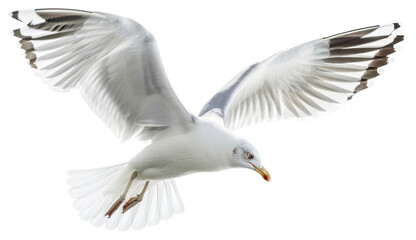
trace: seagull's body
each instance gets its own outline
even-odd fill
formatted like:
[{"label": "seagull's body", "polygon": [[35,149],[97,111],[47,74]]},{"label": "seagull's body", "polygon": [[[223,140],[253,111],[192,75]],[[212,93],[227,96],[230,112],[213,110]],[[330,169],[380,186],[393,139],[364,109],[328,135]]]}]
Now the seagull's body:
[{"label": "seagull's body", "polygon": [[231,132],[209,119],[201,119],[195,118],[195,122],[192,128],[181,134],[164,133],[162,132],[160,137],[142,150],[129,164],[131,168],[140,171],[140,177],[144,180],[154,180],[169,179],[197,172],[204,172],[224,170],[233,167],[237,167],[229,157],[236,146],[245,142],[236,136]]},{"label": "seagull's body", "polygon": [[380,74],[380,68],[388,63],[388,56],[396,51],[395,44],[403,40],[403,36],[391,34],[399,27],[398,23],[367,27],[314,40],[274,55],[246,68],[222,88],[203,108],[198,116],[189,113],[179,100],[170,85],[162,64],[154,37],[141,25],[130,19],[112,14],[66,9],[38,9],[12,12],[11,17],[26,23],[26,27],[14,30],[14,35],[21,38],[20,43],[30,64],[45,82],[55,90],[64,91],[78,88],[89,105],[122,141],[132,138],[152,140],[150,144],[128,162],[114,166],[91,170],[71,171],[68,182],[71,186],[70,194],[75,198],[75,206],[80,212],[81,217],[97,226],[104,225],[110,229],[117,228],[123,230],[157,224],[160,219],[167,219],[184,209],[173,179],[190,173],[216,171],[239,167],[254,170],[269,182],[271,177],[262,164],[259,153],[248,141],[234,134],[231,130],[260,122],[276,119],[313,117],[338,108],[360,91],[368,87],[368,81]]}]

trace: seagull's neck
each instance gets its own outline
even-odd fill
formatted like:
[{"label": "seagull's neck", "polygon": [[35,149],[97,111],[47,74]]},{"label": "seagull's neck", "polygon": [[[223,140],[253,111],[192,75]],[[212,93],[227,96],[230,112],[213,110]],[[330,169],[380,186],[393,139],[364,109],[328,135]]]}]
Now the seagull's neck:
[{"label": "seagull's neck", "polygon": [[200,141],[201,146],[204,153],[211,161],[215,161],[215,159],[218,159],[218,164],[222,163],[226,167],[232,167],[232,152],[234,148],[238,145],[241,140],[234,134],[224,127],[216,122],[212,121],[209,119],[200,119],[196,131],[196,136]]}]

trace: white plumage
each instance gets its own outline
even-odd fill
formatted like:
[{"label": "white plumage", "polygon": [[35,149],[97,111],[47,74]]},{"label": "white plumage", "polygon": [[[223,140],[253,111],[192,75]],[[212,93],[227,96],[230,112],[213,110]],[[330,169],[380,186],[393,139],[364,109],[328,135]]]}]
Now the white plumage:
[{"label": "white plumage", "polygon": [[[156,225],[160,220],[168,219],[175,213],[181,213],[183,210],[183,205],[174,181],[172,180],[153,181],[149,187],[141,204],[134,207],[134,208],[122,215],[120,209],[114,214],[112,218],[108,219],[103,215],[119,195],[121,190],[124,186],[120,184],[128,180],[130,170],[127,164],[122,164],[116,166],[98,169],[90,170],[70,171],[68,183],[71,186],[70,195],[75,199],[74,206],[80,213],[80,217],[85,220],[90,221],[95,226],[100,226],[105,224],[106,228],[111,229],[128,230],[130,227],[134,229],[140,229],[146,225]],[[129,198],[135,195],[143,186],[144,182],[136,181],[127,196]]]},{"label": "white plumage", "polygon": [[[16,13],[21,21],[25,22],[29,26],[14,31],[15,35],[21,37],[22,48],[26,50],[26,56],[30,61],[31,65],[47,84],[56,90],[65,91],[78,88],[89,105],[106,124],[112,129],[115,134],[123,140],[136,136],[144,138],[150,138],[147,133],[174,125],[184,125],[191,120],[190,116],[180,103],[169,84],[160,59],[156,43],[152,35],[144,28],[132,20],[110,14],[58,9],[54,10],[27,10]],[[39,19],[45,19],[42,23]],[[34,23],[31,18],[36,19]]]},{"label": "white plumage", "polygon": [[248,168],[256,171],[266,180],[270,181],[270,175],[262,165],[259,153],[251,144],[228,130],[274,119],[297,117],[312,117],[339,108],[356,93],[368,87],[368,81],[381,73],[380,68],[388,63],[388,55],[396,52],[395,44],[403,40],[403,36],[390,34],[400,26],[393,24],[363,28],[315,40],[276,54],[243,70],[213,97],[204,107],[198,117],[191,114],[183,107],[170,86],[163,68],[153,36],[139,24],[130,19],[110,14],[66,9],[39,9],[12,12],[11,17],[26,23],[26,27],[14,30],[14,35],[20,38],[21,47],[25,50],[29,63],[49,86],[60,91],[79,89],[89,105],[122,141],[130,138],[151,139],[151,143],[129,162],[115,166],[91,170],[71,171],[68,182],[71,187],[70,194],[75,200],[74,204],[81,217],[97,226],[105,225],[109,229],[126,230],[130,228],[139,229],[147,225],[152,225],[183,211],[183,205],[173,178],[196,172],[216,171],[236,167]]},{"label": "white plumage", "polygon": [[311,41],[274,55],[245,69],[233,79],[203,108],[200,115],[209,114],[214,111],[218,117],[223,118],[225,126],[232,129],[243,127],[251,124],[275,119],[296,117],[301,118],[318,116],[322,113],[334,110],[340,107],[356,93],[366,88],[368,81],[381,73],[380,67],[388,63],[388,55],[395,52],[394,44],[403,40],[403,36],[390,35],[400,25],[394,24],[375,26],[351,31]]}]

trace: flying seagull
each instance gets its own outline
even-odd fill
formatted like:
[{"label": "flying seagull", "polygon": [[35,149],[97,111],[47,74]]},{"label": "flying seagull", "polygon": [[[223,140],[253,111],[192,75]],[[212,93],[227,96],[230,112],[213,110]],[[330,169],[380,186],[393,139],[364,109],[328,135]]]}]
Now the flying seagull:
[{"label": "flying seagull", "polygon": [[131,19],[106,13],[64,9],[37,9],[11,12],[10,16],[28,25],[13,31],[25,52],[30,65],[47,84],[57,91],[80,90],[88,104],[122,141],[133,138],[144,140],[148,139],[152,142],[127,163],[99,169],[74,171],[69,172],[70,193],[75,199],[74,204],[81,217],[97,226],[104,225],[110,229],[126,230],[130,228],[139,229],[147,225],[155,225],[162,219],[168,219],[175,213],[183,212],[183,205],[173,178],[193,173],[224,170],[231,168],[245,168],[257,171],[265,180],[270,181],[270,175],[263,165],[259,154],[255,147],[246,140],[234,134],[231,130],[257,123],[277,119],[314,117],[340,107],[357,93],[368,87],[369,80],[380,74],[380,67],[389,63],[388,56],[396,51],[395,44],[402,41],[405,37],[391,34],[400,24],[378,25],[354,30],[314,40],[279,53],[245,68],[209,100],[197,117],[186,110],[171,88],[161,62],[155,40],[149,31]]}]

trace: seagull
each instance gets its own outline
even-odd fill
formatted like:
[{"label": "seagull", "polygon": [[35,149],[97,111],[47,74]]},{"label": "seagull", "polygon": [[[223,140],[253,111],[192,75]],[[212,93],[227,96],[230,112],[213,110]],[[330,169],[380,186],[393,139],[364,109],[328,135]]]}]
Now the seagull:
[{"label": "seagull", "polygon": [[68,181],[75,208],[79,211],[82,219],[89,221],[94,225],[118,230],[140,229],[147,225],[155,225],[161,220],[183,211],[183,204],[174,181],[178,177],[199,172],[210,172],[234,168],[244,168],[256,171],[265,181],[271,181],[271,176],[262,163],[260,154],[250,142],[236,135],[232,130],[267,121],[291,118],[313,118],[340,108],[357,93],[367,88],[371,80],[381,73],[381,67],[389,63],[389,55],[397,50],[396,44],[405,38],[401,35],[392,35],[393,31],[400,27],[398,23],[370,26],[317,39],[273,55],[244,69],[214,95],[202,109],[198,116],[192,114],[183,106],[170,85],[161,61],[155,39],[149,31],[133,20],[112,14],[68,9],[36,9],[15,11],[9,15],[27,25],[12,32],[18,38],[31,67],[53,90],[64,91],[78,89],[91,108],[122,142],[129,139],[150,140],[149,144],[128,162],[98,169],[70,171]]}]

